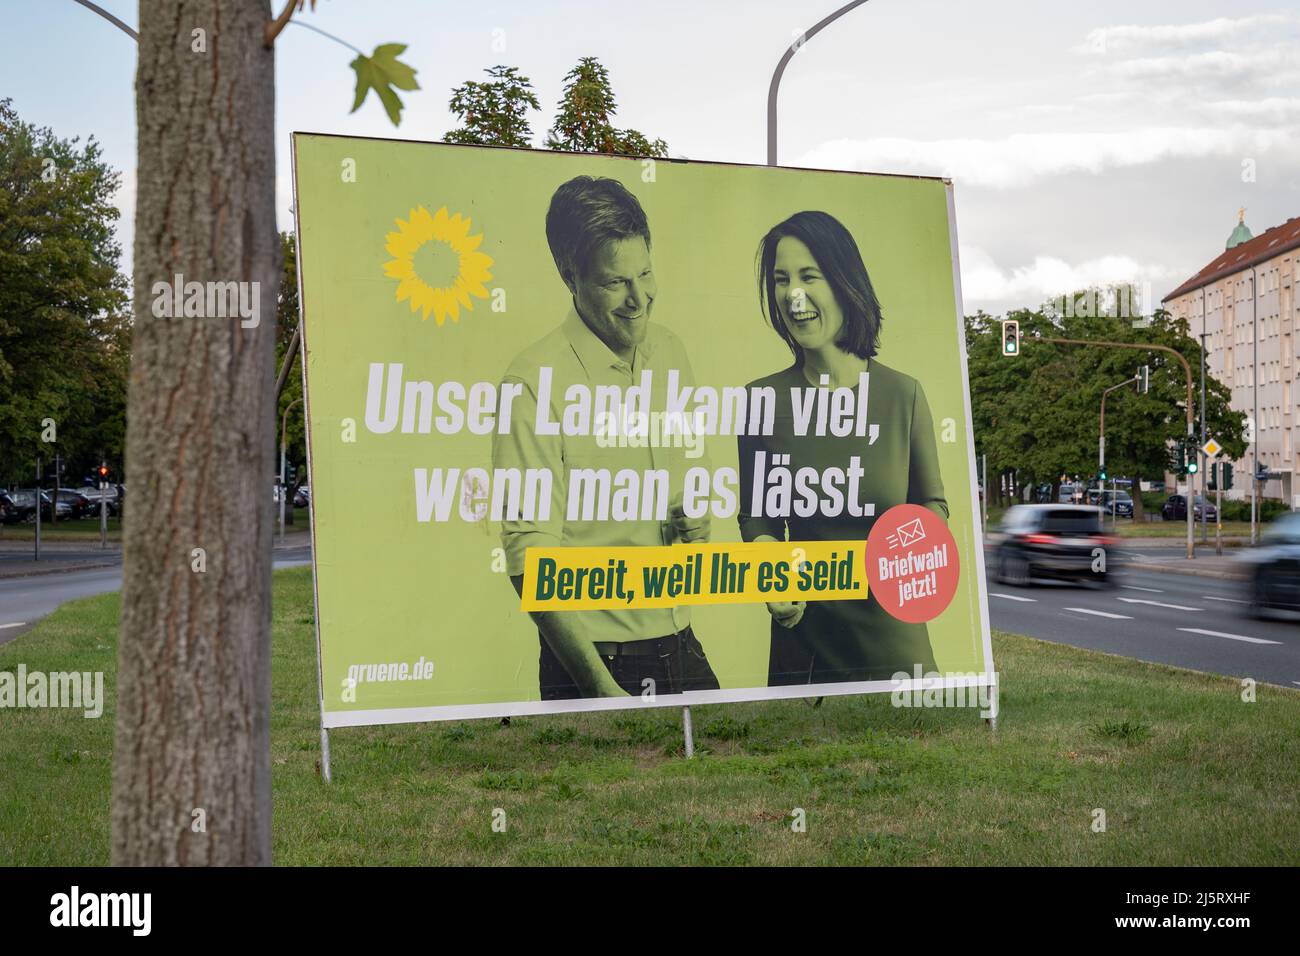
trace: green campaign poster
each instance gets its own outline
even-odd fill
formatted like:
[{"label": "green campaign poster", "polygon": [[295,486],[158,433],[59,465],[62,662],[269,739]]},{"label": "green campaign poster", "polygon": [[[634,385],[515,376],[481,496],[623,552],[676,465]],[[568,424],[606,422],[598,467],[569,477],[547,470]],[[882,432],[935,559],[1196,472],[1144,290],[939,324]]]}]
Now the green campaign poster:
[{"label": "green campaign poster", "polygon": [[958,280],[952,184],[940,179],[379,140],[301,133],[293,138],[322,715],[324,727],[488,716],[908,690],[994,687]]}]

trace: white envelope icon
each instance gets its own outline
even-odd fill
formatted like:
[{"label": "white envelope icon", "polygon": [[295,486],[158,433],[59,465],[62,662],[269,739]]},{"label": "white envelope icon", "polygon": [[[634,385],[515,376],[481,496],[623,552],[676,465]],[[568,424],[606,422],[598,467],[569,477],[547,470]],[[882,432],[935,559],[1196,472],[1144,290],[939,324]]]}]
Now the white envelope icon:
[{"label": "white envelope icon", "polygon": [[890,549],[913,544],[922,540],[926,537],[921,519],[917,518],[900,525],[895,533],[886,539]]}]

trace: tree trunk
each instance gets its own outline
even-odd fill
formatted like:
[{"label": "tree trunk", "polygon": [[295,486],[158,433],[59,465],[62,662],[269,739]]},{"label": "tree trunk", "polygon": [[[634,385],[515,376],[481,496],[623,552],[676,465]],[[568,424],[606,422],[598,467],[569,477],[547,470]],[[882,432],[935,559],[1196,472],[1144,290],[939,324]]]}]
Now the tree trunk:
[{"label": "tree trunk", "polygon": [[1144,520],[1144,516],[1143,503],[1141,489],[1141,479],[1140,474],[1136,473],[1132,476],[1132,484],[1130,489],[1130,493],[1133,500],[1133,519],[1134,525],[1141,525]]},{"label": "tree trunk", "polygon": [[[113,865],[257,865],[270,863],[269,652],[273,452],[275,316],[280,249],[275,220],[274,59],[263,40],[270,13],[266,0],[141,0],[137,75],[138,179],[134,250],[134,337],[129,394],[127,450],[133,505],[126,519],[112,806]],[[242,283],[259,320],[214,317],[210,294],[202,317],[155,318],[154,284],[179,275],[184,283]]]}]

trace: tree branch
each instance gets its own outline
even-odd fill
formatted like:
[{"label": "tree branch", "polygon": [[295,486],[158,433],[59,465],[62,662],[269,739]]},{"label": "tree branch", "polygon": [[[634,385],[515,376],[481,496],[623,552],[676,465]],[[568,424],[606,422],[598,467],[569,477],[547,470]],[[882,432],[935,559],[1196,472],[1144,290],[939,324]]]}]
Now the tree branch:
[{"label": "tree branch", "polygon": [[296,5],[300,10],[304,0],[288,0],[279,15],[266,26],[264,44],[266,48],[271,49],[276,38],[290,20]]}]

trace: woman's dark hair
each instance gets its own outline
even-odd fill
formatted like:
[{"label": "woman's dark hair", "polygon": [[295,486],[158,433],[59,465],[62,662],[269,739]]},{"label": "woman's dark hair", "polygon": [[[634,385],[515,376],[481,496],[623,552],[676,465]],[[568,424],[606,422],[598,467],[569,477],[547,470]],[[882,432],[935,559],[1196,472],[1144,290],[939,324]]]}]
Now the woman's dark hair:
[{"label": "woman's dark hair", "polygon": [[780,318],[775,287],[775,262],[779,241],[786,237],[797,238],[807,246],[828,284],[843,315],[843,325],[835,343],[840,348],[861,358],[870,358],[877,354],[883,318],[879,303],[858,247],[849,231],[834,217],[822,211],[802,211],[791,216],[771,229],[762,239],[757,256],[759,296],[765,317],[790,348],[798,365],[802,365],[805,357]]}]

